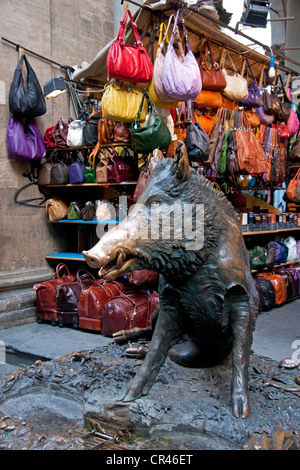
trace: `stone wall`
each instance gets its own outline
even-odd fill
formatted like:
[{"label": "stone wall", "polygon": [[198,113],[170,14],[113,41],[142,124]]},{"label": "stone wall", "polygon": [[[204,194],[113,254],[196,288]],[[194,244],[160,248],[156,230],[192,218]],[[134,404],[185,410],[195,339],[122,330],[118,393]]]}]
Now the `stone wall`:
[{"label": "stone wall", "polygon": [[[21,287],[32,284],[36,279],[42,279],[50,269],[44,255],[55,251],[66,249],[66,241],[64,236],[55,236],[55,229],[47,224],[44,207],[29,207],[15,202],[16,192],[31,182],[23,175],[31,166],[26,163],[21,163],[8,158],[6,143],[6,133],[8,121],[10,117],[8,98],[11,81],[20,56],[15,47],[2,40],[0,44],[1,70],[0,85],[0,208],[1,216],[0,243],[1,266],[0,271],[0,290],[11,288],[16,283]],[[113,3],[108,0],[87,0],[83,3],[79,0],[14,0],[2,3],[0,21],[1,36],[42,56],[62,64],[72,66],[85,61],[90,62],[98,52],[113,36]],[[53,100],[47,100],[47,113],[35,119],[42,133],[61,116],[66,122],[72,114],[69,94],[66,93]],[[36,74],[41,85],[53,76],[65,76],[65,70],[26,52],[27,57]],[[22,191],[18,198],[20,200],[43,197],[36,186],[30,186]]]}]

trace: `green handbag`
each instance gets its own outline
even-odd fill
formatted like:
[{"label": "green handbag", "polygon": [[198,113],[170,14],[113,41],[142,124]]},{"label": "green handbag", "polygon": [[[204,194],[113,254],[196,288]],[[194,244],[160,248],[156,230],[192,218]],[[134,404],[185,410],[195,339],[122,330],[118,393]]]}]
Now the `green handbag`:
[{"label": "green handbag", "polygon": [[251,269],[257,269],[264,268],[266,264],[266,257],[265,252],[263,248],[259,246],[255,246],[254,248],[250,250],[250,255]]},{"label": "green handbag", "polygon": [[[154,103],[148,92],[144,92],[138,112],[134,122],[130,126],[131,144],[134,151],[141,154],[147,154],[158,148],[162,149],[167,148],[172,141],[172,136],[166,124],[158,114]],[[149,124],[147,124],[147,118],[143,127],[140,126],[140,117],[143,107],[145,96],[150,104],[149,108],[152,108],[153,119],[151,119]]]},{"label": "green handbag", "polygon": [[220,156],[218,163],[218,172],[221,173],[225,173],[227,166],[227,160],[228,146],[229,134],[232,130],[235,111],[232,111],[229,123],[228,128],[226,131],[224,141],[221,149]]},{"label": "green handbag", "polygon": [[88,165],[86,165],[85,168],[85,183],[95,183],[96,181],[96,168],[92,168]]},{"label": "green handbag", "polygon": [[79,203],[75,202],[71,202],[67,212],[67,219],[72,220],[77,220],[81,219],[81,215],[80,213],[81,209]]}]

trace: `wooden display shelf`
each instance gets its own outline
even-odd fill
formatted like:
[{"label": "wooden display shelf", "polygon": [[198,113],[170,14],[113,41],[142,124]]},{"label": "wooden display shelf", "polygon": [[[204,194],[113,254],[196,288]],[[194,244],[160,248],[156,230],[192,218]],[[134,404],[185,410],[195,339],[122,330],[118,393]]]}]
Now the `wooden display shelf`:
[{"label": "wooden display shelf", "polygon": [[299,231],[300,229],[299,225],[297,228],[297,226],[293,228],[280,228],[273,230],[247,231],[243,231],[242,229],[242,234],[245,236],[259,235],[268,234],[275,234],[283,232]]},{"label": "wooden display shelf", "polygon": [[124,181],[126,182],[116,183],[89,183],[65,184],[54,184],[44,185],[44,187],[54,188],[71,187],[101,187],[112,186],[121,185],[119,186],[126,185],[135,185],[138,183],[135,181]]},{"label": "wooden display shelf", "polygon": [[119,221],[117,220],[102,220],[104,221],[93,220],[73,219],[59,219],[61,220],[53,221],[48,220],[49,223],[64,223],[83,224],[102,224],[107,225],[105,224],[115,225],[119,223]]}]

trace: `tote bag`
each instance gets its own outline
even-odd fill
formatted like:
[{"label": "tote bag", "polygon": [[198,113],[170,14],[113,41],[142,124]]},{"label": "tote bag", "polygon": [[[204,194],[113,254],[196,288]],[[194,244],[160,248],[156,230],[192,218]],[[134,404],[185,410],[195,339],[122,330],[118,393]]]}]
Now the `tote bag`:
[{"label": "tote bag", "polygon": [[[202,83],[199,66],[198,65],[190,45],[185,27],[183,15],[181,10],[178,10],[176,16],[170,41],[167,52],[165,56],[162,75],[162,83],[165,91],[171,99],[182,101],[187,101],[196,98],[202,88]],[[183,62],[181,62],[175,51],[173,44],[178,21],[179,13],[181,13],[181,18],[184,31],[187,51]]]}]

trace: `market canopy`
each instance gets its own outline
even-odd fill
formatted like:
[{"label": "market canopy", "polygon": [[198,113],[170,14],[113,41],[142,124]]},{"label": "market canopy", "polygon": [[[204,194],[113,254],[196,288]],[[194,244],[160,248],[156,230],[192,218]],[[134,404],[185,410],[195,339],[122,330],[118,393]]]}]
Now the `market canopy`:
[{"label": "market canopy", "polygon": [[[241,71],[244,57],[248,58],[252,69],[258,81],[262,79],[262,72],[265,67],[269,67],[270,57],[264,55],[254,50],[239,42],[230,36],[219,25],[215,17],[209,18],[206,12],[196,11],[187,6],[182,9],[184,16],[190,44],[195,55],[199,52],[205,39],[209,40],[216,59],[222,65],[224,59],[226,68],[233,70],[232,61],[238,71]],[[171,15],[176,13],[176,3],[179,9],[183,4],[178,0],[163,0],[157,1],[149,0],[145,0],[142,5],[134,15],[138,30],[144,45],[152,58],[155,58],[159,31],[159,27],[162,21],[166,23]],[[109,49],[114,40],[114,38],[99,52],[90,64],[86,64],[82,67],[76,66],[72,78],[75,80],[85,79],[92,80],[105,84],[107,80],[106,57]],[[125,42],[129,44],[134,44],[134,36],[129,24],[127,27]],[[155,43],[151,45],[151,32],[155,32]]]}]

